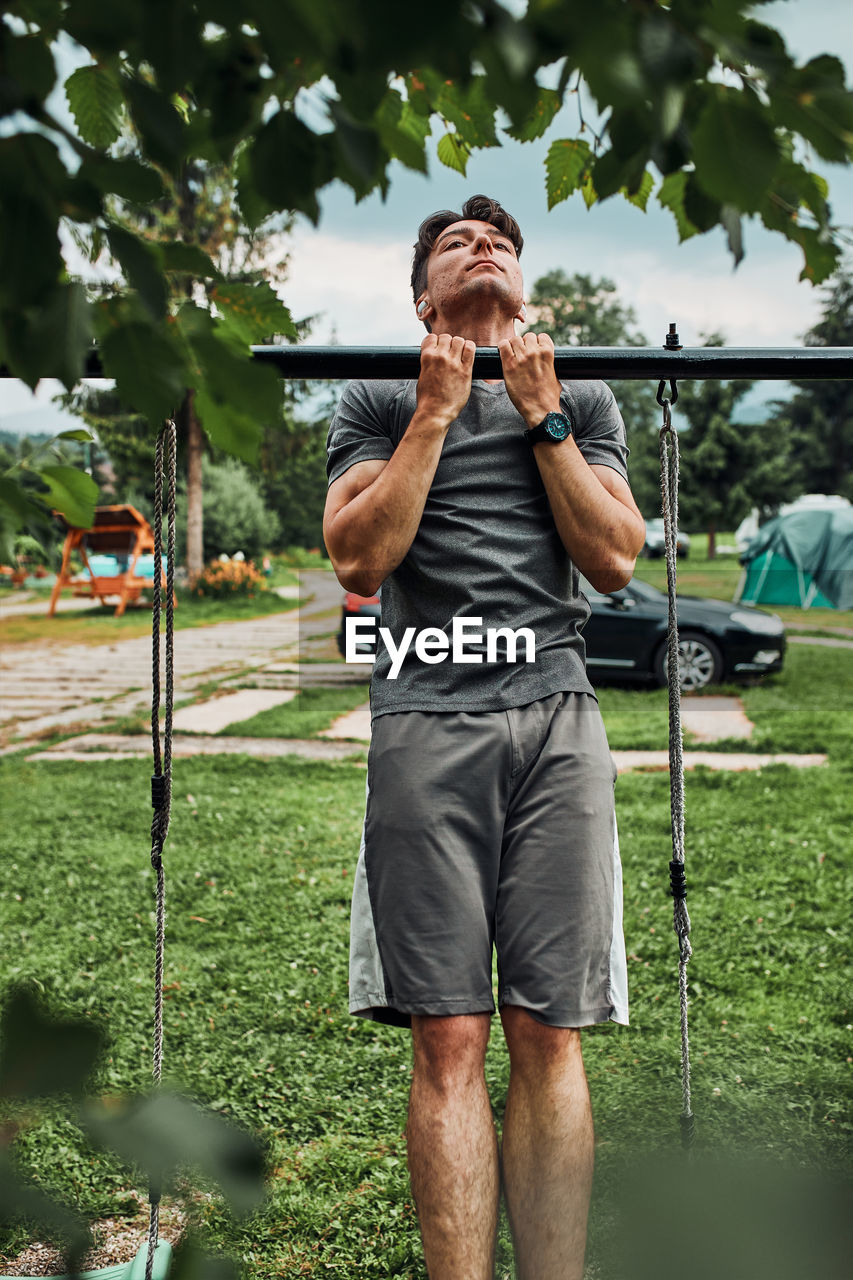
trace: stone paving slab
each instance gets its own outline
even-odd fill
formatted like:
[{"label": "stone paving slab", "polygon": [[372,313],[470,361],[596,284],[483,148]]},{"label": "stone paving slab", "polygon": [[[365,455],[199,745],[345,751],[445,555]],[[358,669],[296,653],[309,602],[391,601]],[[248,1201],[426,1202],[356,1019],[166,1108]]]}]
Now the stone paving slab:
[{"label": "stone paving slab", "polygon": [[214,698],[208,701],[182,708],[173,714],[173,727],[176,732],[187,732],[213,734],[229,726],[246,720],[261,712],[291,701],[296,695],[296,690],[268,689],[244,689],[237,692]]},{"label": "stone paving slab", "polygon": [[[151,637],[143,636],[100,645],[71,645],[60,647],[27,646],[5,650],[0,659],[0,679],[4,693],[8,688],[24,698],[24,703],[18,702],[12,714],[0,712],[0,721],[27,721],[26,731],[50,728],[49,717],[42,717],[44,695],[50,696],[57,716],[56,725],[68,722],[66,712],[74,708],[78,720],[88,714],[94,699],[133,689],[149,690],[152,682]],[[242,669],[263,667],[272,660],[284,661],[292,657],[300,639],[298,618],[289,613],[252,620],[220,623],[179,632],[175,637],[175,692],[190,692],[201,680],[221,673],[224,678]],[[161,635],[161,682],[165,677],[165,637]],[[25,696],[29,690],[36,696],[28,709]],[[39,729],[31,722],[39,717]]]},{"label": "stone paving slab", "polygon": [[[814,767],[827,763],[828,756],[821,754],[808,755],[686,751],[682,754],[685,772],[701,766],[718,771],[740,771],[757,770],[775,764],[786,764],[799,768]],[[669,771],[668,752],[646,751],[613,751],[612,755],[619,773],[643,770]]]},{"label": "stone paving slab", "polygon": [[[270,739],[196,735],[185,737],[176,736],[173,740],[173,758],[221,754],[244,754],[256,757],[282,757],[292,755],[317,759],[340,760],[363,752],[363,745],[356,743],[321,742],[311,739]],[[121,758],[149,758],[152,754],[151,739],[145,735],[86,734],[29,756],[30,760],[49,761],[54,760],[99,761]]]},{"label": "stone paving slab", "polygon": [[750,739],[755,725],[747,718],[741,698],[721,696],[684,697],[681,702],[681,714],[682,726],[701,742],[708,742],[731,738]]},{"label": "stone paving slab", "polygon": [[[707,742],[728,738],[749,739],[755,726],[746,716],[742,702],[737,697],[717,697],[685,698],[682,702],[682,721],[684,728],[701,741]],[[350,738],[369,740],[371,732],[370,709],[368,702],[337,718],[320,736],[331,739]]]},{"label": "stone paving slab", "polygon": [[[221,736],[211,737],[194,736],[184,738],[177,736],[173,742],[173,757],[221,754],[242,754],[263,758],[297,755],[314,759],[344,759],[365,749],[363,744],[299,739],[264,739]],[[151,741],[146,735],[86,734],[29,756],[30,761],[71,760],[89,762],[122,758],[147,758],[151,756]],[[772,764],[789,764],[795,767],[813,767],[827,763],[826,755],[809,755],[696,752],[684,752],[684,769],[688,771],[701,765],[716,771],[757,770]],[[616,751],[612,753],[619,773],[641,770],[669,771],[668,753],[661,751]]]},{"label": "stone paving slab", "polygon": [[824,637],[815,637],[788,635],[786,640],[790,643],[847,649],[853,649],[853,641],[849,640]]},{"label": "stone paving slab", "polygon": [[370,703],[366,703],[337,718],[325,731],[321,731],[320,736],[330,739],[338,739],[345,738],[369,741],[371,736]]}]

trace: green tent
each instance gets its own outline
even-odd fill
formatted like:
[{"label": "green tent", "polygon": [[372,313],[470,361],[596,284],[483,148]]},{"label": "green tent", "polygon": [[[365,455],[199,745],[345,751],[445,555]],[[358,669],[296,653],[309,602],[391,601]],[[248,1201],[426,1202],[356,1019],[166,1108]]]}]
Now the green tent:
[{"label": "green tent", "polygon": [[817,607],[847,609],[853,608],[853,507],[825,509],[804,509],[776,517],[762,526],[747,548],[741,559],[746,568],[736,597],[741,603],[791,605],[807,608]]}]

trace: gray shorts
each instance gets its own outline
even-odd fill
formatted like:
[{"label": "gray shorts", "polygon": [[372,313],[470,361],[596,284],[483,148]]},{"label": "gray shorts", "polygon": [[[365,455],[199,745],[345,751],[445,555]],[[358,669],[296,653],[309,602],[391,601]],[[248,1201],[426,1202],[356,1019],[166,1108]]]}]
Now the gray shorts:
[{"label": "gray shorts", "polygon": [[559,693],[527,705],[498,712],[403,712],[375,717],[368,760],[366,812],[353,892],[350,952],[350,1013],[394,1025],[411,1026],[411,1014],[452,1015],[495,1011],[492,984],[492,948],[498,953],[498,1004],[521,1005],[542,1023],[576,1028],[610,1020],[628,1024],[626,957],[622,927],[622,885],[613,793],[616,774],[596,699],[586,693]]}]

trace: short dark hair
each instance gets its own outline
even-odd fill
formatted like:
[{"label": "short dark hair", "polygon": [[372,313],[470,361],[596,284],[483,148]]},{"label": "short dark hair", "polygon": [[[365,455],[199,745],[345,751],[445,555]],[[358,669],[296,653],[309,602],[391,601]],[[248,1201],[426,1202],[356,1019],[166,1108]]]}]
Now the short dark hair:
[{"label": "short dark hair", "polygon": [[443,210],[432,214],[421,223],[414,249],[411,278],[413,296],[415,303],[427,285],[427,260],[438,238],[447,227],[468,218],[489,223],[494,226],[512,241],[519,259],[523,246],[523,238],[517,222],[495,199],[482,195],[474,195],[464,202],[461,212]]}]

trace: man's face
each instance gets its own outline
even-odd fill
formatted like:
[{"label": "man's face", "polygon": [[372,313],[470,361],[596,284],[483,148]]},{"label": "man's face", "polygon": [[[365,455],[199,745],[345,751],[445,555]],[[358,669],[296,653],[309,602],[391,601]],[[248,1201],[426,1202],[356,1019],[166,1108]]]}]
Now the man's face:
[{"label": "man's face", "polygon": [[473,302],[480,296],[486,304],[498,297],[504,302],[508,311],[517,311],[523,300],[523,278],[514,246],[509,237],[487,222],[465,219],[450,226],[440,234],[431,252],[427,265],[428,280],[427,291],[432,307],[443,313],[460,302]]}]

